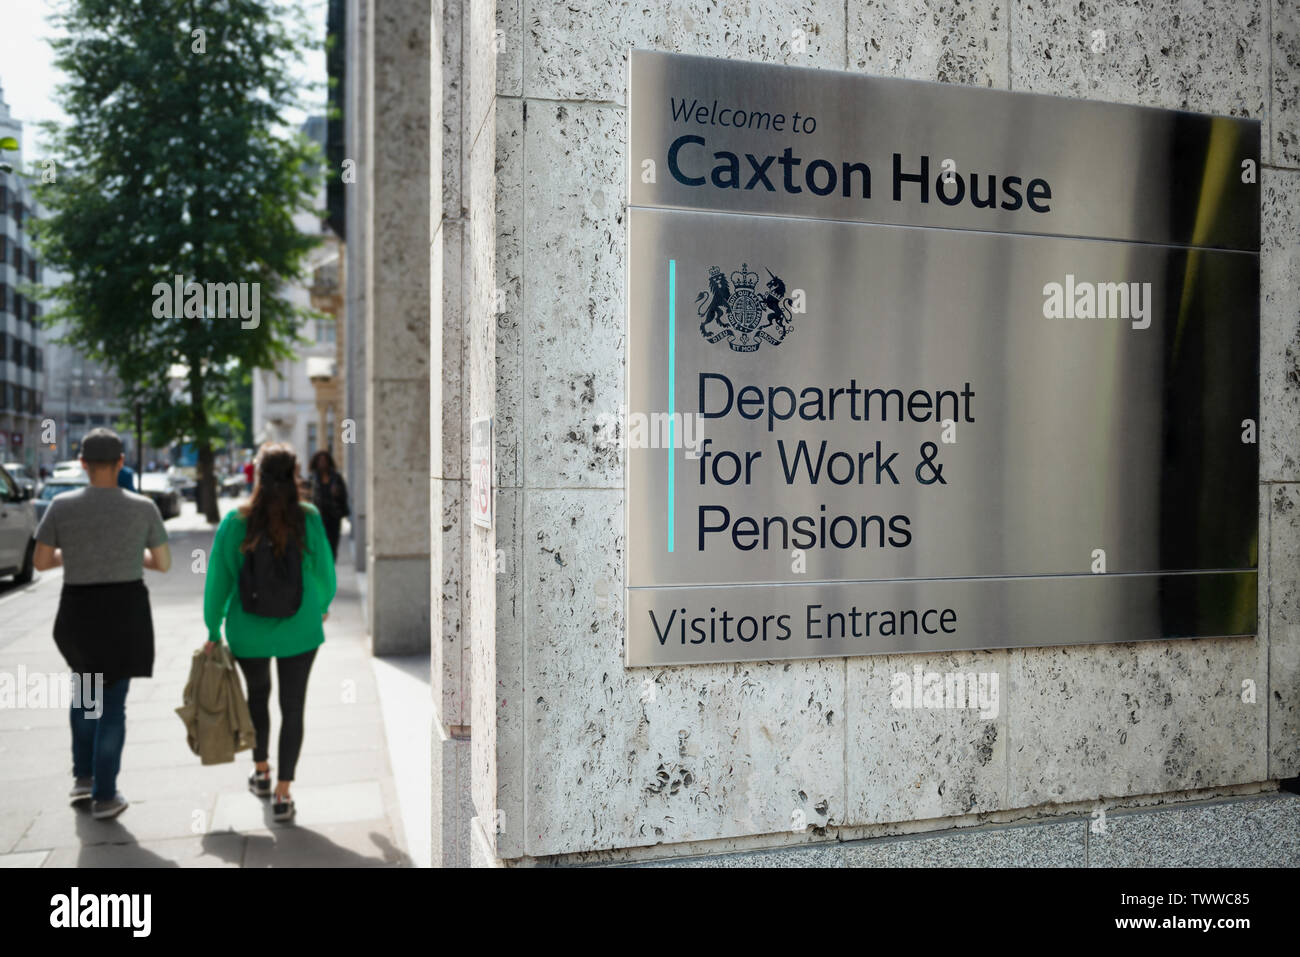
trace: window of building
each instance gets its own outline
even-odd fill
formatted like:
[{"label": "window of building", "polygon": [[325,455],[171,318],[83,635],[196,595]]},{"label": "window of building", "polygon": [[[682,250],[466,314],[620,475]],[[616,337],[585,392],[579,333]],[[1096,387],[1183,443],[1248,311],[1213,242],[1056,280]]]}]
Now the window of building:
[{"label": "window of building", "polygon": [[309,455],[313,454],[318,447],[317,442],[317,424],[313,422],[307,424],[307,447]]},{"label": "window of building", "polygon": [[0,362],[8,359],[8,335],[4,333],[0,333]]}]

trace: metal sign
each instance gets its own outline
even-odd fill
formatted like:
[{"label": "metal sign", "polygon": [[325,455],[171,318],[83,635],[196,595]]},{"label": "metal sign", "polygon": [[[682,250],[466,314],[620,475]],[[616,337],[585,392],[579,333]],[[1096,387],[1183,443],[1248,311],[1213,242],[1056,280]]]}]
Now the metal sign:
[{"label": "metal sign", "polygon": [[471,426],[471,515],[473,524],[490,529],[492,525],[492,505],[493,483],[492,456],[492,417],[472,419]]},{"label": "metal sign", "polygon": [[1251,121],[634,51],[631,62],[627,421],[627,664],[647,665],[1252,634],[1256,631],[1258,351],[1258,124]]}]

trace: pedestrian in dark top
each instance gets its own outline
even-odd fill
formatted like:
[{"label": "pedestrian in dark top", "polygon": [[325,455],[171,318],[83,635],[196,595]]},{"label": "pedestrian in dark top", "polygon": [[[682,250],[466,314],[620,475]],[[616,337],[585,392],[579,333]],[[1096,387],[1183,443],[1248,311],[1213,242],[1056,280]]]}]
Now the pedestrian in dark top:
[{"label": "pedestrian in dark top", "polygon": [[312,500],[321,515],[335,560],[337,555],[341,521],[350,514],[346,484],[336,469],[333,459],[328,450],[320,450],[312,457],[310,467],[312,487]]},{"label": "pedestrian in dark top", "polygon": [[54,629],[55,642],[74,674],[103,676],[103,701],[88,706],[84,694],[74,696],[71,717],[74,786],[70,794],[73,803],[91,799],[94,818],[112,818],[127,808],[127,801],[116,789],[125,732],[125,702],[131,678],[152,677],[154,638],[148,592],[143,581],[143,568],[167,573],[172,563],[162,516],[151,499],[118,487],[118,476],[123,464],[123,445],[116,432],[98,427],[86,435],[81,448],[81,464],[89,476],[89,485],[57,496],[50,503],[37,530],[34,568],[43,571],[62,565],[65,573]]},{"label": "pedestrian in dark top", "polygon": [[138,491],[135,473],[135,471],[128,466],[124,466],[119,470],[116,482],[119,487],[132,492]]}]

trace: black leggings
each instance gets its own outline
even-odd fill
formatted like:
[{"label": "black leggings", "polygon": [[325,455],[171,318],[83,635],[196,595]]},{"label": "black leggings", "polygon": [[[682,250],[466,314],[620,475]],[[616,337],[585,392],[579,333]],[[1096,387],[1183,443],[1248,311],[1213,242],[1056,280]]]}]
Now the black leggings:
[{"label": "black leggings", "polygon": [[[282,725],[279,740],[279,782],[292,782],[304,734],[303,714],[309,674],[317,648],[302,654],[276,659]],[[246,680],[248,703],[256,734],[253,758],[255,762],[267,761],[270,731],[269,701],[271,688],[270,658],[236,658]]]}]

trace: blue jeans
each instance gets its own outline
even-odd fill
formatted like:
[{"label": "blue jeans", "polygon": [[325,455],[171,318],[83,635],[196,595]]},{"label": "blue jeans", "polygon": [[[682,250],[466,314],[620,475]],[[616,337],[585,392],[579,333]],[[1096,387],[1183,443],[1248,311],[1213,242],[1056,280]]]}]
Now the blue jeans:
[{"label": "blue jeans", "polygon": [[71,706],[70,716],[72,735],[73,773],[76,778],[93,778],[93,800],[111,800],[116,794],[116,779],[119,772],[125,736],[125,703],[130,680],[123,678],[103,687],[102,713],[97,719],[94,715],[96,709],[79,707],[76,702]]}]

